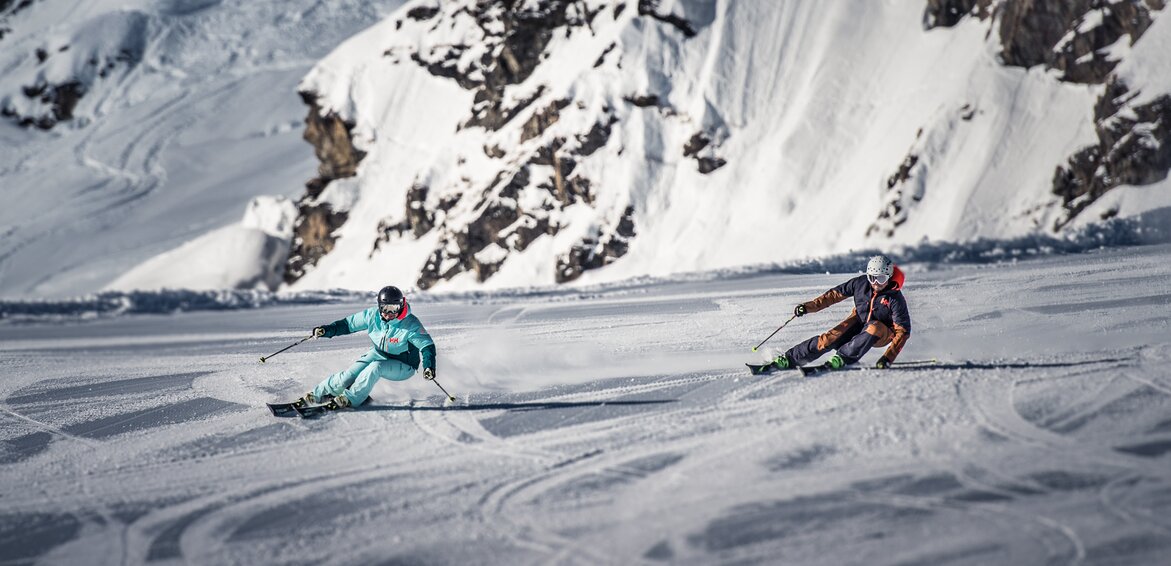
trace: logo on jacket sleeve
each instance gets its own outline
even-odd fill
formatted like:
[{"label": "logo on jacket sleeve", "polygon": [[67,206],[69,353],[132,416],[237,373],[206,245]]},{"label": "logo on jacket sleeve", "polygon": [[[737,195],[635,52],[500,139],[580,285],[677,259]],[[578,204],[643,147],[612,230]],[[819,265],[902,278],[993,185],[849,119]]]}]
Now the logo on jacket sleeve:
[{"label": "logo on jacket sleeve", "polygon": [[890,305],[890,299],[887,297],[883,297],[880,302],[883,305],[889,307]]}]

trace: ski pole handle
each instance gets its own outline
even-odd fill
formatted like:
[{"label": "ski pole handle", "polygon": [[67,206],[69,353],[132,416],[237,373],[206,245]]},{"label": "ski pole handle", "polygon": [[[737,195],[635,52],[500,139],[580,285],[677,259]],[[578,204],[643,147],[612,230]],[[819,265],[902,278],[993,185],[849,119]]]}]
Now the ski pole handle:
[{"label": "ski pole handle", "polygon": [[272,354],[268,356],[264,356],[260,357],[260,362],[265,363],[267,359],[275,356],[306,341],[313,338],[313,336],[308,336]]},{"label": "ski pole handle", "polygon": [[775,335],[789,323],[797,317],[795,313],[794,315],[779,327],[759,344],[751,349],[755,353],[761,346]]}]

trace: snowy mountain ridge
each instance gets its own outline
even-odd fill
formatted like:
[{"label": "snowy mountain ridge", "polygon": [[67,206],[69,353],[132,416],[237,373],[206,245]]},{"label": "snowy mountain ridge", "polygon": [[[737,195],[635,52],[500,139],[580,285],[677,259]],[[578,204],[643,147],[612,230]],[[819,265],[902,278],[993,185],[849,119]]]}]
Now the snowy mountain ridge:
[{"label": "snowy mountain ridge", "polygon": [[282,5],[172,0],[78,3],[42,0],[1,5],[0,141],[15,150],[0,156],[0,180],[7,189],[0,250],[0,296],[74,296],[98,289],[372,289],[387,283],[441,291],[601,283],[629,278],[793,262],[864,249],[906,250],[922,244],[1051,235],[1062,239],[1104,219],[1150,220],[1171,205],[1166,174],[1171,165],[1171,30],[1158,0],[1044,4],[1006,0],[933,0],[897,3],[768,3],[685,0],[310,2]]},{"label": "snowy mountain ridge", "polygon": [[[778,255],[808,257],[867,247],[1052,233],[1121,214],[1129,217],[1171,204],[1165,179],[1171,160],[1166,114],[1171,104],[1159,70],[1167,69],[1167,25],[1156,18],[1161,3],[1067,3],[1066,27],[1057,38],[1023,2],[867,4],[668,2],[430,2],[419,0],[338,48],[300,84],[314,111],[346,124],[347,137],[369,163],[301,199],[301,220],[286,278],[293,289],[376,284],[407,277],[423,289],[601,281],[776,261]],[[1037,56],[1037,44],[1052,44],[1051,56]],[[765,242],[789,242],[780,252]],[[333,222],[306,222],[327,215]]]}]

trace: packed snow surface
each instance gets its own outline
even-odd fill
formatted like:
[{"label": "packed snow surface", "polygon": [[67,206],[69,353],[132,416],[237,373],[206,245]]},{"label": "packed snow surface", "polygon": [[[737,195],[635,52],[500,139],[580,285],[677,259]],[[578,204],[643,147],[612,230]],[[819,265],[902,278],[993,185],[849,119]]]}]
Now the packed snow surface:
[{"label": "packed snow surface", "polygon": [[[437,388],[419,378],[376,386],[371,405],[312,420],[275,418],[262,403],[291,399],[356,358],[368,345],[360,336],[311,341],[260,364],[258,359],[294,342],[310,328],[369,306],[366,300],[281,304],[258,309],[101,317],[86,322],[10,320],[0,326],[0,550],[5,562],[57,564],[463,563],[652,564],[659,563],[976,564],[1156,564],[1171,552],[1171,288],[1168,278],[1171,245],[1104,250],[984,265],[925,264],[909,271],[906,290],[915,329],[899,361],[937,360],[925,366],[841,372],[805,380],[793,371],[753,378],[741,364],[761,359],[749,350],[791,315],[792,307],[851,277],[862,264],[821,274],[767,272],[638,283],[576,294],[526,293],[435,296],[412,304],[439,346],[439,382],[459,399],[446,406]],[[765,346],[768,355],[827,329],[850,312],[841,305],[795,320]]]}]

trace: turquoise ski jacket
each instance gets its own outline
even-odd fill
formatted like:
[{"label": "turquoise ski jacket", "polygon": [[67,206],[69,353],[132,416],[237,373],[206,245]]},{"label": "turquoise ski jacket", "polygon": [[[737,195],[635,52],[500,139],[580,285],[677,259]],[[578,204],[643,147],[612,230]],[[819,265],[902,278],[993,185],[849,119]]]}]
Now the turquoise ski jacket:
[{"label": "turquoise ski jacket", "polygon": [[433,340],[417,317],[412,314],[408,303],[397,318],[387,321],[382,319],[376,306],[353,314],[325,326],[325,337],[331,338],[365,330],[373,344],[373,351],[385,359],[399,361],[416,369],[420,367],[420,357],[424,368],[435,369],[436,349]]}]

